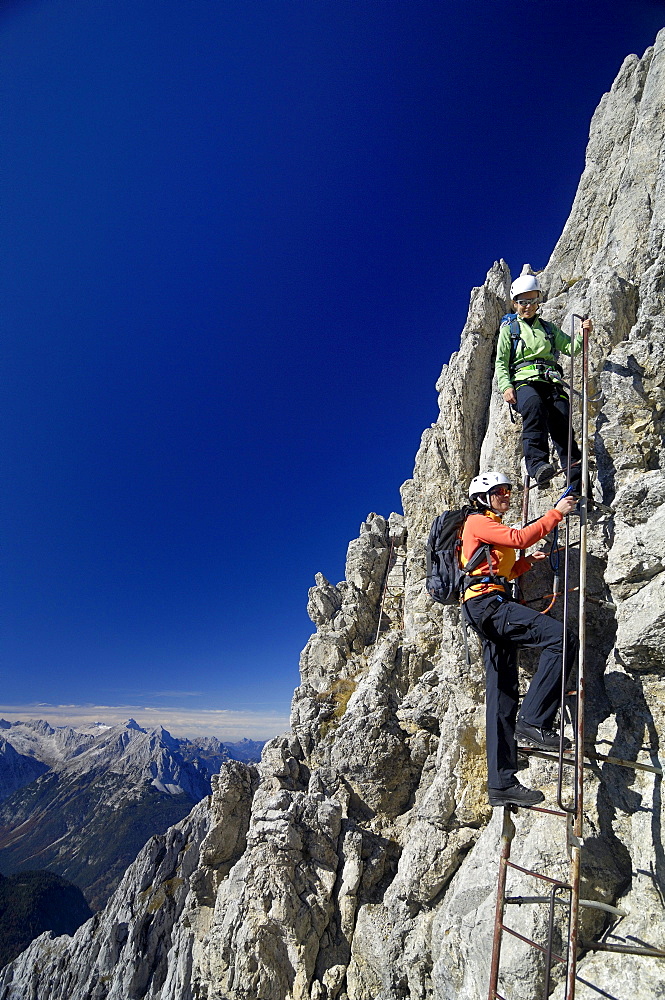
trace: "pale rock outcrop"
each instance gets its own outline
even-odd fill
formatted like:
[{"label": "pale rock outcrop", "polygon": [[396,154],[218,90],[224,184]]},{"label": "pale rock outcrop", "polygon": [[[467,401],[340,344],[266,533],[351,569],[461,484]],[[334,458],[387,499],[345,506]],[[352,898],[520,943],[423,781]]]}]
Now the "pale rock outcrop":
[{"label": "pale rock outcrop", "polygon": [[[69,977],[52,998],[178,1000],[482,1000],[487,994],[502,812],[487,805],[484,753],[484,680],[477,641],[470,637],[470,663],[465,662],[457,608],[435,606],[424,592],[425,542],[433,515],[463,500],[467,482],[483,465],[503,468],[520,482],[519,424],[513,424],[491,378],[497,326],[506,307],[511,276],[506,262],[497,262],[472,296],[460,346],[438,379],[440,415],[423,436],[412,478],[402,488],[405,517],[370,515],[348,550],[346,580],[334,585],[318,574],[307,605],[316,629],[301,656],[301,684],[294,694],[291,734],[267,744],[258,771],[226,765],[211,798],[170,834],[181,844],[187,822],[199,829],[168,865],[166,884],[145,850],[102,915],[70,941],[41,939],[0,974],[0,1000],[30,1000],[50,977]],[[586,166],[570,219],[541,280],[549,294],[542,313],[568,331],[574,314],[594,316],[589,363],[594,396],[589,423],[595,497],[615,504],[615,516],[595,512],[589,524],[589,566],[587,726],[589,740],[605,755],[661,769],[665,718],[663,619],[665,506],[663,280],[665,31],[652,51],[627,59],[593,119]],[[614,926],[600,910],[583,909],[578,997],[627,996],[640,1000],[662,996],[665,966],[654,959],[598,954],[586,947],[601,938],[659,944],[665,942],[665,850],[663,846],[661,780],[657,773],[598,761],[586,773],[582,897],[620,907],[626,915]],[[566,827],[558,817],[520,811],[512,853],[519,865],[567,878]],[[505,936],[501,988],[513,1000],[532,1000],[543,980],[542,957]],[[523,781],[542,788],[552,805],[556,795],[556,765],[531,756]],[[543,906],[510,907],[510,924],[521,933],[543,939]],[[171,899],[161,928],[145,916],[146,899]],[[533,895],[533,880],[516,871],[508,888],[512,894]],[[530,517],[545,509],[557,495],[554,487],[532,496]],[[563,912],[557,915],[555,948],[563,947]],[[151,957],[147,969],[139,969],[138,940]],[[534,572],[534,596],[552,579]],[[562,998],[561,972],[553,970],[554,997]],[[389,608],[383,599],[387,580],[395,598]],[[117,962],[98,964],[103,948]]]}]

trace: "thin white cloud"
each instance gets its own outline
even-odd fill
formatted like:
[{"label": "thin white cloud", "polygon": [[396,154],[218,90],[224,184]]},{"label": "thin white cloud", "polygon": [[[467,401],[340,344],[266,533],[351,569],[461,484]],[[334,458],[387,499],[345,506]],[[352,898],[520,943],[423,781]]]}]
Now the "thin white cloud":
[{"label": "thin white cloud", "polygon": [[281,714],[231,710],[201,710],[123,705],[116,706],[98,705],[58,705],[46,703],[33,703],[22,705],[0,705],[0,716],[10,722],[43,719],[53,726],[66,726],[76,727],[98,722],[108,725],[123,723],[132,718],[144,728],[162,726],[174,736],[191,738],[203,736],[214,736],[223,741],[235,741],[245,738],[260,740],[270,739],[289,730],[289,717]]},{"label": "thin white cloud", "polygon": [[154,691],[151,696],[156,698],[169,697],[178,697],[182,698],[197,697],[201,697],[204,692],[200,691],[167,690],[162,691]]}]

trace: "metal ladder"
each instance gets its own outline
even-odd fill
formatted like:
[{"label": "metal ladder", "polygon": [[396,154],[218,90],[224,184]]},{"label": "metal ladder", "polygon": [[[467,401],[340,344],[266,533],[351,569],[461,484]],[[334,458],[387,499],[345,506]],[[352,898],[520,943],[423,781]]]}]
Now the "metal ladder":
[{"label": "metal ladder", "polygon": [[406,582],[406,567],[407,553],[405,544],[396,539],[391,533],[389,555],[383,581],[375,641],[377,642],[382,631],[403,627],[403,611]]},{"label": "metal ladder", "polygon": [[[662,776],[661,768],[586,751],[584,745],[585,672],[587,581],[588,445],[588,333],[583,330],[581,409],[582,494],[579,503],[579,587],[570,588],[570,518],[567,519],[564,553],[563,611],[564,641],[562,669],[560,743],[558,754],[524,748],[519,750],[549,760],[558,760],[557,809],[532,806],[532,811],[558,816],[566,821],[566,844],[569,861],[569,878],[565,881],[523,867],[511,861],[511,849],[516,830],[512,818],[513,806],[504,806],[488,1000],[509,1000],[498,990],[500,969],[502,936],[507,933],[541,952],[545,957],[542,999],[547,1000],[551,987],[551,974],[554,963],[564,965],[566,972],[565,1000],[574,1000],[577,977],[580,909],[585,907],[596,908],[617,917],[626,916],[625,912],[608,904],[579,898],[584,831],[584,776],[585,760],[604,761],[637,770],[645,770]],[[506,907],[525,904],[548,904],[549,910],[545,943],[539,943],[519,933],[504,921]],[[579,648],[576,692],[567,692],[564,665],[566,661],[566,627],[568,619],[570,594],[577,591],[579,600],[578,630]],[[532,877],[549,890],[539,895],[527,896],[506,895],[507,874],[512,870]],[[665,958],[665,950],[643,946],[619,945],[602,942],[584,942],[584,949],[623,953],[653,958]],[[572,752],[565,752],[563,740],[565,697],[576,696],[573,718],[574,739]],[[554,951],[557,906],[567,906],[567,944],[564,955]],[[571,353],[567,486],[570,482],[573,409],[574,361]],[[567,768],[573,768],[572,802],[564,801],[564,773]],[[523,525],[528,521],[529,476],[526,476],[522,517]],[[570,340],[574,340],[574,321],[583,317],[575,316]],[[555,581],[554,594],[549,597],[557,596],[558,587]]]}]

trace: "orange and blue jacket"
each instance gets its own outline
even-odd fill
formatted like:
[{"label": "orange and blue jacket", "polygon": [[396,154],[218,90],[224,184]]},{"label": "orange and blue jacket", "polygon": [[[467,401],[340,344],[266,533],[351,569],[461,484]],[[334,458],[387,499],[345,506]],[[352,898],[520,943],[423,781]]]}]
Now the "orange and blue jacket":
[{"label": "orange and blue jacket", "polygon": [[[517,550],[529,547],[547,535],[563,519],[563,515],[553,508],[536,521],[524,528],[518,529],[503,525],[500,515],[492,511],[471,514],[467,517],[462,535],[461,563],[463,568],[480,545],[490,543],[491,569],[485,560],[469,575],[486,578],[491,573],[510,581],[531,569],[531,562],[526,558],[517,559]],[[464,592],[463,601],[495,591],[503,593],[505,589],[500,582],[489,581],[470,585]]]}]

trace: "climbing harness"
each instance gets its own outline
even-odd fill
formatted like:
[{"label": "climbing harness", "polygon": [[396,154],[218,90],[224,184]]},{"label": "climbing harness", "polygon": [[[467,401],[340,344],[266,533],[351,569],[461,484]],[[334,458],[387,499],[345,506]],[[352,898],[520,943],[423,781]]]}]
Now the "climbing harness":
[{"label": "climbing harness", "polygon": [[[571,514],[565,518],[565,538],[563,546],[554,538],[548,558],[556,579],[548,609],[558,595],[557,576],[560,572],[560,554],[563,550],[563,639],[560,736],[558,753],[523,747],[519,748],[522,753],[558,763],[556,810],[532,805],[531,810],[566,819],[566,846],[570,864],[568,880],[563,881],[521,866],[511,861],[511,847],[516,832],[511,813],[518,808],[512,805],[504,806],[488,1000],[507,1000],[499,990],[502,935],[506,933],[540,952],[545,957],[541,997],[546,1000],[552,988],[552,968],[555,962],[565,968],[565,989],[562,1000],[574,1000],[577,981],[578,950],[603,951],[653,958],[665,958],[665,950],[645,944],[620,944],[580,940],[580,913],[583,908],[594,908],[620,920],[626,912],[611,905],[581,898],[581,866],[584,843],[584,769],[594,766],[584,760],[605,762],[662,776],[662,768],[606,756],[586,749],[584,729],[586,637],[586,603],[594,598],[587,594],[587,516],[590,499],[588,495],[588,332],[583,328],[581,387],[581,495],[578,502],[579,540],[570,541]],[[548,904],[545,944],[519,933],[504,921],[507,906]],[[570,596],[578,593],[578,628],[579,650],[577,676],[573,691],[569,689],[564,665],[567,657],[567,626],[570,608]],[[543,887],[542,895],[510,895],[506,889],[509,872],[517,872],[534,879]],[[567,909],[562,935],[566,944],[561,955],[554,948],[557,910]],[[564,705],[570,705],[574,737],[572,750],[564,750]],[[570,586],[570,554],[573,547],[579,548],[579,577],[577,587]],[[570,488],[571,453],[573,437],[572,404],[569,415],[566,487]],[[529,497],[531,488],[527,474],[523,498],[522,525],[529,523]],[[572,787],[564,791],[564,772],[572,773]],[[571,354],[571,387],[574,379],[574,362]],[[595,598],[598,603],[612,605]]]}]

